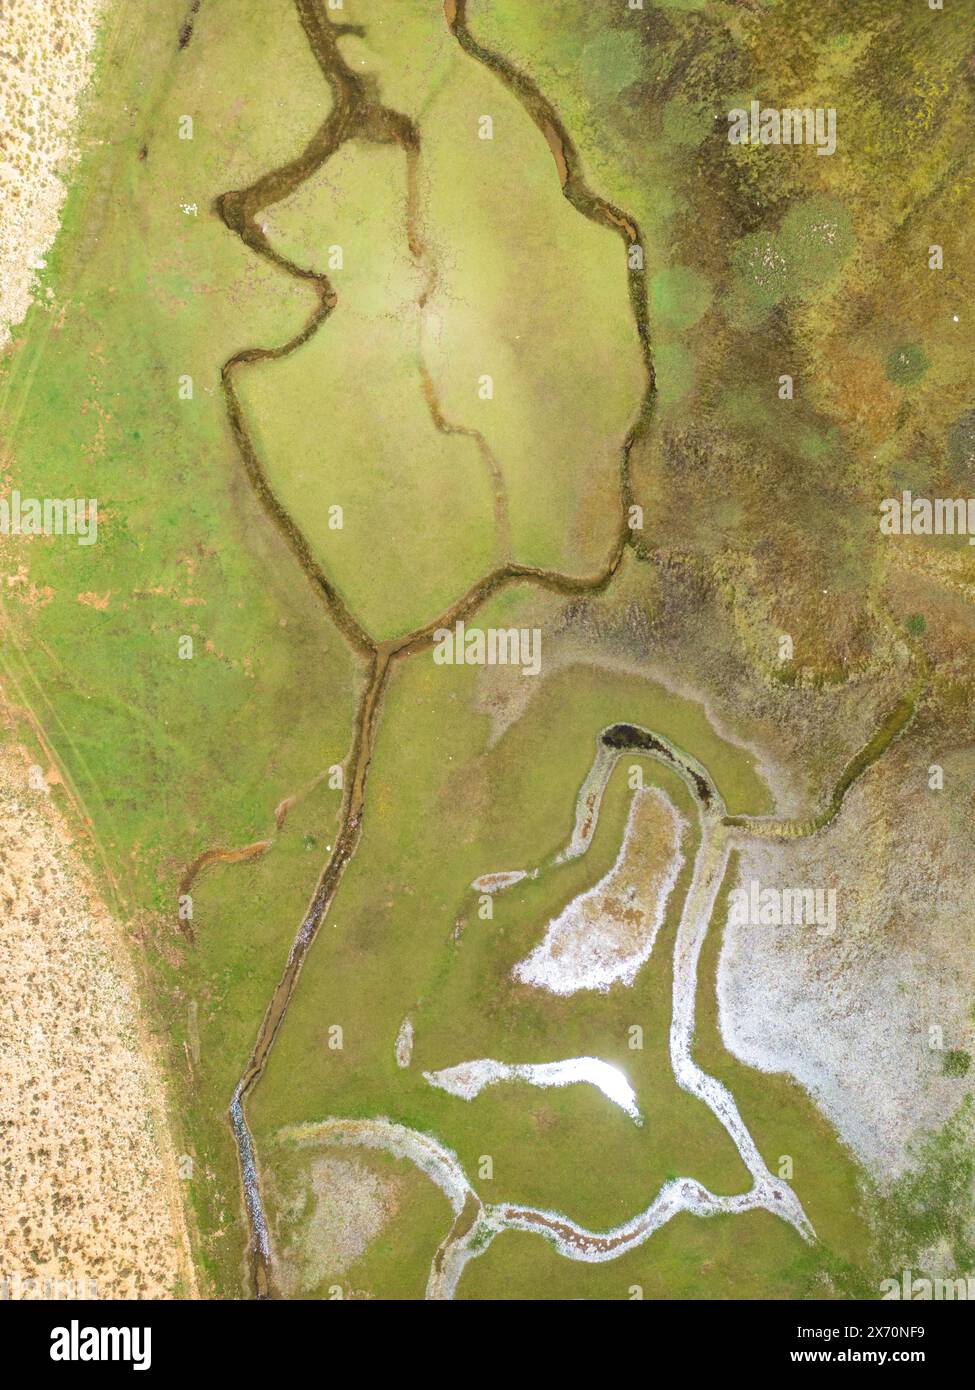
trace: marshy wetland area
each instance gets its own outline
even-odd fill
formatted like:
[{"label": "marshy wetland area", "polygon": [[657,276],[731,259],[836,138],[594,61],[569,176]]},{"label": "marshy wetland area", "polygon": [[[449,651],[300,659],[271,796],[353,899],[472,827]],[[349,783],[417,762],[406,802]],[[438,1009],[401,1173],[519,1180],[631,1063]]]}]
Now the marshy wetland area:
[{"label": "marshy wetland area", "polygon": [[[644,0],[153,0],[57,1],[61,35],[30,30],[23,4],[0,5],[11,71],[0,157],[0,496],[93,499],[98,536],[0,533],[0,897],[3,901],[2,1277],[101,1281],[105,1293],[228,1299],[873,1299],[900,1272],[963,1278],[975,1270],[975,925],[970,892],[975,814],[975,552],[964,535],[884,534],[877,521],[884,498],[975,496],[973,228],[975,13],[903,0]],[[832,112],[832,145],[729,140],[729,113],[753,105]],[[64,1129],[69,1087],[85,1098]]]}]

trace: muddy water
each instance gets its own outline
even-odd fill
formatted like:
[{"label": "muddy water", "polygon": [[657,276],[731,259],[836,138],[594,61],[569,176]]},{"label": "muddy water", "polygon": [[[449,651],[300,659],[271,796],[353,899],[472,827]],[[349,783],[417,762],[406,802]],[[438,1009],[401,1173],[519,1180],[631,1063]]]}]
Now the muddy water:
[{"label": "muddy water", "polygon": [[[270,848],[272,842],[268,840],[261,840],[235,850],[217,847],[205,850],[194,859],[181,876],[178,887],[179,898],[185,897],[189,893],[193,883],[203,870],[215,863],[234,863],[250,861],[260,857]],[[189,921],[180,918],[180,925],[190,940],[194,939]]]}]

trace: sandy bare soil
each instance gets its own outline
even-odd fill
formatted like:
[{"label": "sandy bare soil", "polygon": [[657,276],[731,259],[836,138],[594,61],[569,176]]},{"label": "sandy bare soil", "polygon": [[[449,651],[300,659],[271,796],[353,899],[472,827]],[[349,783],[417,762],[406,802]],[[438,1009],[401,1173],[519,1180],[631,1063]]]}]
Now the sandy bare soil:
[{"label": "sandy bare soil", "polygon": [[0,746],[0,1297],[165,1297],[195,1293],[175,1159],[169,1147],[161,1101],[163,1089],[143,1028],[133,968],[121,928],[100,903],[49,791],[33,789],[25,750],[9,742]]},{"label": "sandy bare soil", "polygon": [[75,154],[74,137],[80,98],[92,74],[91,58],[98,24],[107,0],[4,0],[0,4],[0,48],[3,76],[0,85],[0,350],[9,342],[10,328],[23,320],[31,304],[40,268],[57,232],[66,189],[63,178]]}]

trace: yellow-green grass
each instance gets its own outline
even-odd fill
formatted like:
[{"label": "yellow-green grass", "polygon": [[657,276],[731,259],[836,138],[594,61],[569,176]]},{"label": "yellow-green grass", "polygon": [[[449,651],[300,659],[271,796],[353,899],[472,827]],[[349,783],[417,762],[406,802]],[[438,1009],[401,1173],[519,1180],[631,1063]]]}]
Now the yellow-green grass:
[{"label": "yellow-green grass", "polygon": [[[645,381],[627,290],[625,250],[616,234],[591,224],[564,199],[551,150],[519,102],[491,71],[465,54],[447,29],[441,5],[378,12],[374,0],[349,0],[350,21],[365,24],[366,35],[341,40],[344,54],[378,79],[384,100],[416,121],[420,137],[421,233],[438,276],[424,341],[444,412],[450,421],[482,430],[504,475],[511,513],[514,558],[578,572],[596,569],[610,547],[618,521],[618,474],[623,438],[638,409]],[[482,374],[494,377],[494,400],[481,401],[476,391]],[[478,137],[483,116],[493,119],[492,139]],[[533,26],[536,18],[527,7],[520,21]],[[614,196],[596,182],[595,193]]]},{"label": "yellow-green grass", "polygon": [[[341,244],[346,269],[333,276],[340,298],[337,308],[311,340],[287,359],[243,369],[239,383],[248,426],[274,489],[309,540],[315,555],[373,638],[391,637],[429,622],[497,561],[491,481],[474,441],[438,432],[423,394],[418,355],[418,298],[423,280],[410,261],[406,240],[404,158],[396,148],[347,144],[323,169],[322,197],[313,204],[311,226],[322,230],[324,243],[314,263],[325,264],[328,244]],[[342,507],[341,527],[330,525],[330,507]],[[269,237],[275,243],[275,213],[268,212]]]},{"label": "yellow-green grass", "polygon": [[[446,268],[439,332],[426,336],[445,415],[480,428],[498,461],[509,496],[514,558],[582,574],[598,569],[608,554],[620,522],[618,479],[624,438],[637,413],[645,382],[638,339],[628,298],[625,247],[613,232],[588,222],[562,195],[553,154],[521,106],[490,72],[467,58],[444,83],[427,122],[425,150],[433,241]],[[493,140],[478,139],[478,119],[484,113],[494,117]],[[485,373],[493,378],[493,400],[478,399],[478,381]]]}]

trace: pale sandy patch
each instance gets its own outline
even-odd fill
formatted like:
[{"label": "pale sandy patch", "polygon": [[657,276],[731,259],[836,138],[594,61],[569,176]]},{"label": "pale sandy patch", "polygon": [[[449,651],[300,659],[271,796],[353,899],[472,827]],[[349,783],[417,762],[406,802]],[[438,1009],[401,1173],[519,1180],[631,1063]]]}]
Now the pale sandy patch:
[{"label": "pale sandy patch", "polygon": [[110,593],[106,593],[101,595],[93,591],[86,591],[77,594],[77,600],[80,604],[91,607],[99,611],[105,611],[109,608]]},{"label": "pale sandy patch", "polygon": [[4,74],[0,86],[0,312],[0,350],[10,341],[10,328],[23,320],[30,306],[44,259],[56,236],[66,191],[64,178],[75,154],[74,133],[81,96],[92,75],[92,55],[98,25],[107,0],[4,0],[0,8],[0,50]]},{"label": "pale sandy patch", "polygon": [[0,1277],[7,1279],[9,1297],[64,1296],[65,1288],[103,1298],[161,1298],[195,1293],[175,1160],[165,1128],[161,1079],[149,1050],[132,967],[121,929],[98,899],[63,820],[45,790],[29,790],[27,754],[8,743],[0,747],[0,1239]]},{"label": "pale sandy patch", "polygon": [[490,894],[501,892],[528,877],[527,871],[521,870],[504,871],[482,875],[472,881],[471,887],[475,892]]},{"label": "pale sandy patch", "polygon": [[649,959],[671,893],[683,863],[680,844],[687,824],[673,805],[656,787],[634,792],[623,842],[616,863],[606,876],[567,905],[548,925],[542,942],[512,970],[516,979],[563,995],[582,989],[606,990],[615,984],[631,985],[642,965]]},{"label": "pale sandy patch", "polygon": [[414,1039],[414,1028],[411,1018],[405,1017],[398,1032],[395,1045],[395,1054],[398,1067],[403,1068],[409,1067],[411,1061]]}]

